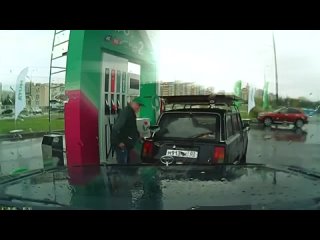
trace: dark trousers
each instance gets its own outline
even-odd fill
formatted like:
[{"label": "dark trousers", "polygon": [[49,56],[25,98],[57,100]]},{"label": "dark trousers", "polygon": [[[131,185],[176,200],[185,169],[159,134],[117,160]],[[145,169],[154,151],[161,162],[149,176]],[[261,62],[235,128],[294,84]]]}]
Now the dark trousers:
[{"label": "dark trousers", "polygon": [[115,151],[116,155],[116,159],[119,165],[120,164],[129,164],[130,158],[130,150],[124,149],[122,149],[118,147],[116,147]]}]

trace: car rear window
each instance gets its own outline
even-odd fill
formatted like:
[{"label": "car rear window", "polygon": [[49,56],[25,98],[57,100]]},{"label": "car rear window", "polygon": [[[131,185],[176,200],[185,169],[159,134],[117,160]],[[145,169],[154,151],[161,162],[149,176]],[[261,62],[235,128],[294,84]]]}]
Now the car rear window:
[{"label": "car rear window", "polygon": [[161,118],[159,124],[160,129],[155,135],[156,138],[189,138],[215,140],[218,138],[218,116],[215,114],[208,114],[192,113],[194,114],[186,113],[165,113]]}]

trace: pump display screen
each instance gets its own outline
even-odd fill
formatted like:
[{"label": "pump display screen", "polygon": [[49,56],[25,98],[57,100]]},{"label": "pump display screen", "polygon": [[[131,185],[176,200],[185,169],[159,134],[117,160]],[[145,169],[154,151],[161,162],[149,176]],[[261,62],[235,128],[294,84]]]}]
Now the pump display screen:
[{"label": "pump display screen", "polygon": [[123,72],[122,75],[122,93],[125,93],[126,91],[126,83],[127,85],[126,78],[126,72]]},{"label": "pump display screen", "polygon": [[108,92],[109,90],[109,68],[106,68],[105,71],[105,92]]},{"label": "pump display screen", "polygon": [[111,74],[111,92],[115,92],[115,71],[116,70],[112,69]]},{"label": "pump display screen", "polygon": [[121,92],[121,87],[120,89],[121,83],[121,71],[118,70],[117,72],[117,76],[116,79],[117,77],[116,82],[116,92],[119,92],[117,93]]},{"label": "pump display screen", "polygon": [[134,89],[139,90],[139,80],[138,79],[130,78],[130,89]]}]

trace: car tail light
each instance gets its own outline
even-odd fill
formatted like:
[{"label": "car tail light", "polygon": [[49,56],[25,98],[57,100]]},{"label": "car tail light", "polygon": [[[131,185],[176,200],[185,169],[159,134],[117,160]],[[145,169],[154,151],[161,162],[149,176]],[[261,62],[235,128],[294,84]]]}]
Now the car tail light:
[{"label": "car tail light", "polygon": [[223,147],[215,147],[214,150],[213,159],[213,163],[223,163],[225,158],[225,148]]},{"label": "car tail light", "polygon": [[153,155],[153,149],[154,145],[152,141],[145,141],[143,145],[143,149],[142,153],[143,157],[152,157]]}]

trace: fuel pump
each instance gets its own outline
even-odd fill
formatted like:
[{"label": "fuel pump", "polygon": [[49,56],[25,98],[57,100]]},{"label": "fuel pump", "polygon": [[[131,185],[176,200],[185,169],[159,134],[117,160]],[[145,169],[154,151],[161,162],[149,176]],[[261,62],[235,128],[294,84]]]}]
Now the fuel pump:
[{"label": "fuel pump", "polygon": [[106,139],[110,139],[107,142],[106,147],[106,151],[107,161],[112,159],[114,155],[114,152],[110,144],[111,136],[112,129],[117,120],[119,115],[122,108],[125,107],[126,91],[126,86],[127,82],[126,79],[127,74],[124,70],[123,72],[119,70],[115,69],[111,69],[110,84],[110,91],[109,91],[105,93],[105,98],[110,99],[110,105],[106,103],[107,104],[109,109],[107,117],[108,133],[106,130]]},{"label": "fuel pump", "polygon": [[[111,109],[109,117],[109,123],[110,129],[109,134],[109,138],[111,141],[111,137],[112,129],[116,121],[118,112],[117,110],[117,106],[115,103],[115,99],[117,95],[115,93],[116,90],[115,85],[115,71],[117,70],[112,69],[111,82],[111,95],[110,93],[111,101]],[[111,142],[109,140],[109,150],[108,148],[106,149],[107,153],[107,161],[112,159],[114,155],[114,152],[111,146]]]},{"label": "fuel pump", "polygon": [[105,99],[105,115],[107,119],[107,123],[109,123],[105,125],[106,141],[106,159],[107,161],[109,157],[112,150],[111,143],[111,135],[112,127],[110,119],[111,111],[110,106],[107,99],[106,101]]},{"label": "fuel pump", "polygon": [[[104,126],[101,125],[100,138],[100,153],[102,162],[106,156],[107,163],[113,161],[113,152],[111,146],[111,135],[112,129],[117,120],[120,113],[127,105],[130,102],[136,97],[140,95],[140,67],[132,67],[129,72],[129,63],[127,59],[104,53],[103,56],[102,72],[104,73],[102,76],[103,81],[102,82],[101,88],[103,92],[101,99],[105,105],[105,112],[104,116],[100,118],[101,122]],[[141,126],[141,132],[146,132],[148,127],[150,124],[150,120],[141,118],[137,121],[139,126]],[[159,107],[156,98],[152,107],[156,111]],[[146,136],[149,134],[142,134]]]}]

